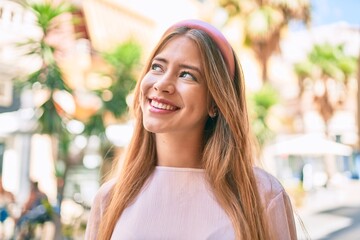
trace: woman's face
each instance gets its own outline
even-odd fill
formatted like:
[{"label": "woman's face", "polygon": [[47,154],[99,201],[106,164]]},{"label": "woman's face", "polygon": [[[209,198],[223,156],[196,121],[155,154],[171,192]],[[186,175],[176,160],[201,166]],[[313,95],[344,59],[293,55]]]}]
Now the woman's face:
[{"label": "woman's face", "polygon": [[205,123],[208,116],[208,93],[203,73],[203,67],[201,63],[199,50],[193,40],[183,36],[179,36],[171,40],[165,46],[152,60],[150,69],[144,77],[141,84],[141,106],[143,114],[143,123],[146,130],[155,133],[203,133]]}]

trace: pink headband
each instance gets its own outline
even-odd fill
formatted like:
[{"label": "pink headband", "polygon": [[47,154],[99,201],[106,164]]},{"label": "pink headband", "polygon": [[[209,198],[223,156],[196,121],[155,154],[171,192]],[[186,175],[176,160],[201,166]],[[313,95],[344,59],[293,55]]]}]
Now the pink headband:
[{"label": "pink headband", "polygon": [[193,19],[189,19],[191,20],[184,20],[177,23],[176,23],[167,30],[167,32],[176,28],[181,27],[188,27],[188,28],[201,30],[207,33],[216,44],[220,50],[224,59],[231,77],[234,77],[235,66],[233,53],[232,50],[231,46],[222,33],[216,28],[210,24],[206,22],[199,20]]}]

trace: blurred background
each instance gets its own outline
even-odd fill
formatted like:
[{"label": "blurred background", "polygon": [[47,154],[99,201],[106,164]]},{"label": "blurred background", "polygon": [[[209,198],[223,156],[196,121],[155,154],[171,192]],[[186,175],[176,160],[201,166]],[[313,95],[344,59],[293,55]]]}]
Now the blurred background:
[{"label": "blurred background", "polygon": [[[359,71],[360,39],[360,1],[354,0],[171,0],[86,0],[50,1],[0,0],[0,177],[0,239],[28,239],[36,236],[40,239],[83,239],[88,214],[96,191],[105,180],[126,146],[132,134],[132,115],[127,111],[132,99],[132,92],[145,60],[165,29],[178,20],[189,18],[201,19],[218,27],[230,41],[243,66],[252,128],[259,142],[259,164],[279,179],[287,190],[293,203],[297,218],[299,239],[305,239],[307,234],[313,239],[357,239],[360,234],[360,75]],[[25,209],[32,195],[32,182],[37,182],[39,190],[46,195],[48,201],[28,215],[31,209]]]}]

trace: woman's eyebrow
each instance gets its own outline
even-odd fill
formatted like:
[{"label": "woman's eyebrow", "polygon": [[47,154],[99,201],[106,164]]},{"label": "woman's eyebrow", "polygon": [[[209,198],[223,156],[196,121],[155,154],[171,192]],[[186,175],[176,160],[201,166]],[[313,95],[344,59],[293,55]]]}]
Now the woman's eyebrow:
[{"label": "woman's eyebrow", "polygon": [[[193,70],[199,73],[200,74],[202,73],[199,67],[193,65],[185,64],[180,64],[179,67]],[[166,59],[162,57],[156,56],[155,58],[154,56],[153,62],[154,60],[156,61],[163,62],[167,64],[169,61]]]},{"label": "woman's eyebrow", "polygon": [[178,65],[183,68],[190,69],[195,71],[199,73],[200,75],[201,73],[200,67],[199,69],[197,66],[184,64],[183,64]]},{"label": "woman's eyebrow", "polygon": [[162,62],[167,63],[169,62],[164,58],[160,57],[159,57],[154,57],[153,61],[154,60]]}]

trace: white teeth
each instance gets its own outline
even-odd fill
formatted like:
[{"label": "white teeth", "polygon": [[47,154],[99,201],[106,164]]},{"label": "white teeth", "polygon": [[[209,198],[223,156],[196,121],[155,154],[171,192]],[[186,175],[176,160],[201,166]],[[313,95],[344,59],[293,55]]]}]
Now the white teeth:
[{"label": "white teeth", "polygon": [[158,102],[154,100],[151,100],[151,106],[152,106],[159,109],[170,110],[176,110],[176,107],[171,105],[166,104]]}]

